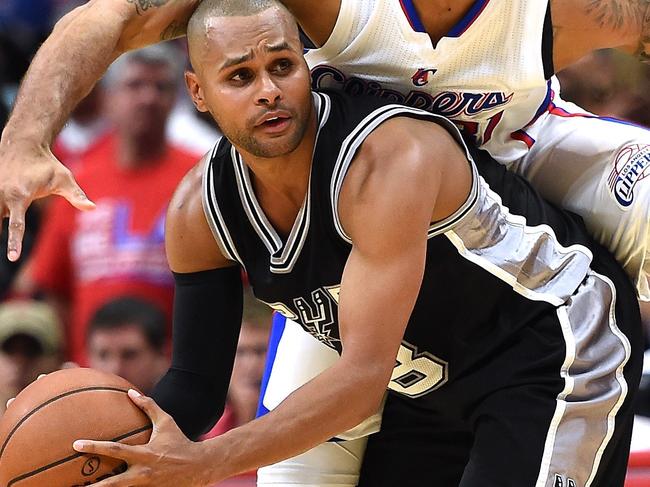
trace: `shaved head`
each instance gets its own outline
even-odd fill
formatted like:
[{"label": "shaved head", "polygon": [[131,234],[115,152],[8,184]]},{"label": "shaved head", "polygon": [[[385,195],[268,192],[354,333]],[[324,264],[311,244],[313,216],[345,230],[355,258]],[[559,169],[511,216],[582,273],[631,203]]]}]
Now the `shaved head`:
[{"label": "shaved head", "polygon": [[194,62],[205,46],[212,27],[212,23],[214,19],[226,17],[245,17],[255,15],[272,8],[276,8],[280,10],[289,17],[293,19],[292,15],[279,0],[202,0],[188,22],[187,33],[189,52],[193,67],[195,70],[199,67]]},{"label": "shaved head", "polygon": [[194,71],[185,73],[187,87],[198,110],[210,112],[226,136],[239,150],[258,158],[273,158],[289,154],[303,143],[307,129],[315,126],[309,69],[303,55],[303,47],[295,18],[278,0],[203,0],[188,23],[188,41],[190,57]]}]

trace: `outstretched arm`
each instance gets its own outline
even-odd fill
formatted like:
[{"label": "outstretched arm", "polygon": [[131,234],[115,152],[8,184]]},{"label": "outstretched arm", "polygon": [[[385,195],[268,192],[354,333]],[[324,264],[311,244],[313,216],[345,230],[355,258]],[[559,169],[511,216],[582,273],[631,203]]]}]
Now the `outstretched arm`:
[{"label": "outstretched arm", "polygon": [[551,8],[554,32],[554,63],[557,72],[590,52],[602,48],[616,48],[638,56],[646,62],[650,59],[650,0],[551,0]]},{"label": "outstretched arm", "polygon": [[92,88],[111,62],[124,51],[183,34],[187,19],[200,0],[92,0],[62,18],[36,55],[20,88],[14,109],[0,140],[0,216],[10,216],[8,255],[11,260],[19,258],[24,230],[24,216],[26,209],[33,200],[51,194],[58,194],[67,198],[72,204],[81,209],[92,209],[94,205],[87,199],[70,174],[51,154],[49,146],[75,106]]}]

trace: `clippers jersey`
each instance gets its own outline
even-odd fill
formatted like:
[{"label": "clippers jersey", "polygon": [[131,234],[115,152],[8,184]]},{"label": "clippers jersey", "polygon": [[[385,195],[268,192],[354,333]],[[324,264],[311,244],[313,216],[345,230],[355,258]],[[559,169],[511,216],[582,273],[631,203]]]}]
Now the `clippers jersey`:
[{"label": "clippers jersey", "polygon": [[[455,127],[443,118],[425,111],[368,98],[350,99],[347,95],[332,93],[313,93],[319,124],[307,195],[288,238],[284,241],[270,224],[256,198],[248,168],[234,147],[224,138],[214,150],[204,175],[203,200],[206,218],[224,255],[246,268],[255,295],[329,347],[341,352],[337,307],[341,277],[353,244],[338,219],[338,198],[345,176],[361,144],[374,128],[390,118],[401,116],[420,118],[443,125],[465,149],[473,172],[473,186],[465,203],[453,215],[430,226],[425,273],[420,292],[408,324],[398,358],[399,363],[420,363],[419,369],[411,374],[395,373],[389,388],[412,398],[421,397],[477,365],[484,356],[495,353],[510,335],[545,310],[553,310],[570,299],[589,273],[592,257],[591,244],[579,218],[558,210],[541,200],[525,181],[477,154],[475,163]],[[448,371],[447,363],[455,365]]]},{"label": "clippers jersey", "polygon": [[337,88],[352,94],[369,94],[443,115],[457,123],[463,131],[501,163],[508,164],[523,157],[528,152],[530,141],[523,129],[545,113],[551,102],[552,93],[549,80],[553,74],[552,59],[552,29],[547,0],[477,0],[465,17],[435,46],[421,24],[411,0],[341,0],[341,7],[335,27],[329,39],[321,48],[309,51],[305,56],[311,69],[314,89]]}]

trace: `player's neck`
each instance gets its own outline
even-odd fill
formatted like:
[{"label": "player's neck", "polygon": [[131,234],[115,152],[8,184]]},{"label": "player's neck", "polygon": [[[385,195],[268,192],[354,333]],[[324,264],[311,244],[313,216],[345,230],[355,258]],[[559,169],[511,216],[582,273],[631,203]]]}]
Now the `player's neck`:
[{"label": "player's neck", "polygon": [[273,158],[260,158],[240,150],[242,157],[252,174],[251,178],[256,197],[267,217],[278,233],[284,236],[288,235],[303,204],[308,189],[316,134],[317,119],[314,111],[305,135],[296,149],[288,154]]},{"label": "player's neck", "polygon": [[477,0],[412,0],[421,20],[434,45],[452,29],[466,14]]}]

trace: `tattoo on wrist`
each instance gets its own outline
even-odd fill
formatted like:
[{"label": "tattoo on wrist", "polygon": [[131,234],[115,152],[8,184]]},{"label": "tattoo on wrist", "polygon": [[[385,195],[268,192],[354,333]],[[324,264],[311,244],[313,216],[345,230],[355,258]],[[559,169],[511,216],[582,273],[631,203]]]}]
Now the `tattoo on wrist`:
[{"label": "tattoo on wrist", "polygon": [[138,15],[140,15],[147,10],[151,8],[156,8],[164,5],[170,1],[168,0],[127,0],[128,3],[134,4]]},{"label": "tattoo on wrist", "polygon": [[172,21],[163,31],[160,36],[160,39],[163,41],[174,39],[185,35],[187,29],[186,24],[182,23],[183,22]]}]

